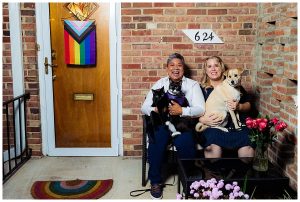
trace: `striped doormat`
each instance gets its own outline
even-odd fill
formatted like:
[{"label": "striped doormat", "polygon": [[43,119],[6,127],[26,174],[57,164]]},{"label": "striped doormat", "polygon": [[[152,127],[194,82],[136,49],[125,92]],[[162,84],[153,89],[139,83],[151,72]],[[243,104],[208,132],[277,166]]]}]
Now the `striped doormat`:
[{"label": "striped doormat", "polygon": [[108,192],[111,188],[113,183],[113,179],[101,180],[82,180],[76,179],[78,180],[56,181],[37,181],[32,185],[31,192],[33,198],[38,199],[97,199],[101,197]]}]

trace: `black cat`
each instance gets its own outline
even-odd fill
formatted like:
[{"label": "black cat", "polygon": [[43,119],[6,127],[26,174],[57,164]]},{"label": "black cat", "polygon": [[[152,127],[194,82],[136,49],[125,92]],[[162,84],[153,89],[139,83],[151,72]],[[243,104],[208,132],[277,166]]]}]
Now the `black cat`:
[{"label": "black cat", "polygon": [[180,134],[185,131],[192,130],[193,126],[191,124],[191,118],[189,117],[181,117],[178,115],[169,115],[168,107],[171,103],[172,100],[178,103],[181,107],[185,107],[189,106],[188,100],[186,98],[184,94],[181,90],[181,82],[174,82],[170,81],[169,89],[165,94],[163,86],[161,89],[152,90],[153,94],[153,102],[152,107],[157,107],[158,111],[158,113],[156,113],[152,111],[151,113],[151,117],[152,123],[155,129],[158,125],[162,125],[164,124],[168,125],[173,137]]},{"label": "black cat", "polygon": [[154,128],[157,128],[157,126],[165,124],[166,121],[168,121],[168,103],[169,103],[164,91],[164,87],[163,87],[159,89],[152,89],[153,97],[153,102],[151,106],[153,107],[157,107],[158,111],[158,113],[152,111],[150,116],[152,124]]}]

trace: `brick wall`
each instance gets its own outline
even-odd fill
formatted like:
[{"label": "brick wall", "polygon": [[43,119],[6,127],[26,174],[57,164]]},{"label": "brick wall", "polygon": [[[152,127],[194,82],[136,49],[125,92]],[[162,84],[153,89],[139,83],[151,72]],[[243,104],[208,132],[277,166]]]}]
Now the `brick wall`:
[{"label": "brick wall", "polygon": [[2,16],[3,23],[2,24],[3,29],[2,48],[2,64],[3,62],[2,71],[2,77],[3,81],[2,85],[3,101],[9,100],[9,99],[13,98],[13,87],[12,78],[11,57],[11,50],[10,41],[9,20],[9,14],[8,5],[7,3],[3,3]]},{"label": "brick wall", "polygon": [[257,38],[257,50],[255,56],[257,58],[256,62],[257,72],[257,82],[256,93],[260,99],[258,107],[260,112],[265,115],[275,116],[279,117],[288,124],[288,128],[279,136],[279,141],[270,148],[269,152],[271,159],[282,167],[286,175],[290,176],[290,182],[293,187],[297,187],[297,146],[296,141],[297,137],[297,109],[294,104],[292,97],[297,95],[297,10],[297,3],[265,3],[259,5],[259,12]]},{"label": "brick wall", "polygon": [[[41,156],[41,141],[40,122],[39,89],[39,85],[37,63],[37,54],[35,48],[36,41],[35,12],[35,3],[21,3],[20,5],[22,33],[23,53],[24,84],[25,88],[25,92],[30,92],[30,99],[28,102],[27,114],[28,136],[28,143],[32,149],[32,155],[37,156]],[[11,63],[10,36],[9,25],[10,27],[8,14],[9,12],[7,3],[3,3],[3,56],[2,60],[3,64],[3,101],[13,98],[13,93]]]},{"label": "brick wall", "polygon": [[[174,52],[179,52],[184,56],[191,70],[191,77],[196,80],[200,81],[202,77],[202,67],[204,59],[209,56],[216,55],[221,56],[225,63],[231,68],[240,67],[245,70],[245,75],[242,82],[248,91],[252,91],[254,82],[252,75],[255,74],[254,68],[255,62],[254,56],[256,43],[257,16],[258,12],[256,3],[122,3],[122,41],[123,109],[123,122],[124,154],[128,156],[141,156],[141,142],[142,126],[140,107],[146,95],[153,83],[166,74],[165,68],[168,55]],[[182,29],[194,29],[212,29],[223,40],[224,44],[194,44],[182,31]]]},{"label": "brick wall", "polygon": [[[2,77],[3,83],[2,85],[3,101],[6,101],[12,98],[13,98],[13,88],[12,78],[11,57],[11,52],[9,26],[8,4],[4,3],[2,9],[3,30],[2,49],[2,61],[3,65],[2,72]],[[3,113],[2,131],[3,150],[7,150],[8,148],[7,126],[7,119],[9,121],[8,122],[12,122],[12,116],[11,109],[8,109],[8,113],[9,115],[7,118]],[[13,131],[13,127],[9,127],[9,131]],[[13,137],[13,133],[12,135],[11,133],[9,137]],[[10,143],[14,144],[12,139]]]}]

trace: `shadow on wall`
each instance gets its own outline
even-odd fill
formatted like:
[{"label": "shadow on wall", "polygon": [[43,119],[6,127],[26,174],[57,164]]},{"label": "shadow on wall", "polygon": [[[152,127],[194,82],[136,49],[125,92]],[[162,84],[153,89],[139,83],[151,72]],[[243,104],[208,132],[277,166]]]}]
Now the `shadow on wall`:
[{"label": "shadow on wall", "polygon": [[282,168],[285,169],[288,164],[292,164],[294,160],[295,154],[295,150],[296,140],[295,135],[289,134],[285,134],[279,138],[279,142],[277,142],[270,148],[275,152],[273,153],[277,154],[275,159],[277,164]]},{"label": "shadow on wall", "polygon": [[190,66],[186,64],[184,68],[184,76],[188,78],[191,78],[192,74],[192,72]]}]

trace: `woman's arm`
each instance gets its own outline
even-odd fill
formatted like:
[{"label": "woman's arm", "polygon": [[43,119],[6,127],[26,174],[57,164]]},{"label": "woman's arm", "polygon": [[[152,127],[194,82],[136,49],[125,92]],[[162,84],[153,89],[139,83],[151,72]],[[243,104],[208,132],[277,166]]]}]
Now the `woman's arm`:
[{"label": "woman's arm", "polygon": [[251,99],[249,95],[245,89],[244,89],[241,85],[239,89],[242,96],[239,102],[232,100],[227,102],[228,108],[234,111],[237,110],[241,112],[249,112],[251,109]]},{"label": "woman's arm", "polygon": [[200,122],[206,125],[211,126],[217,126],[221,124],[224,120],[223,121],[223,117],[217,115],[217,114],[212,113],[207,115],[206,113],[205,115],[200,117],[199,119],[199,123]]},{"label": "woman's arm", "polygon": [[240,103],[237,101],[233,100],[229,100],[228,102],[227,100],[227,105],[229,109],[234,111],[237,110],[241,112],[246,112],[250,111],[251,107],[251,106],[250,102]]},{"label": "woman's arm", "polygon": [[244,103],[239,103],[237,109],[238,111],[243,112],[249,112],[251,108],[251,106],[250,102],[246,102]]}]

